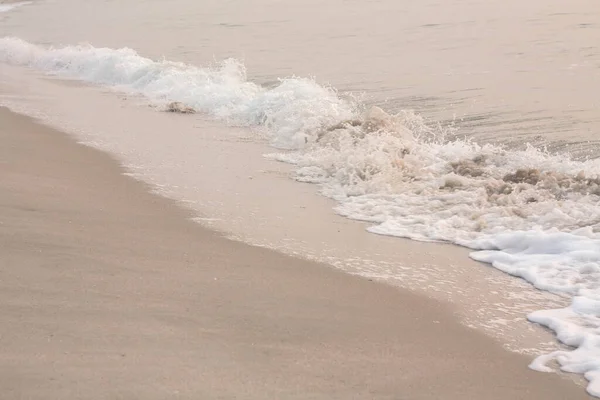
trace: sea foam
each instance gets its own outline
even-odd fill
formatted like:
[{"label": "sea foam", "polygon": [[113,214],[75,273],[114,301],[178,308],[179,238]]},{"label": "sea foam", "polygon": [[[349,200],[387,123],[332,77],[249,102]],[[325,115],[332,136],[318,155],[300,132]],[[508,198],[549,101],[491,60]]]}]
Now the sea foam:
[{"label": "sea foam", "polygon": [[391,115],[376,107],[368,108],[342,97],[333,89],[319,85],[314,80],[295,77],[280,79],[277,85],[267,88],[248,81],[244,66],[236,60],[228,60],[207,69],[174,62],[149,60],[128,49],[96,48],[88,45],[45,48],[14,38],[2,38],[0,42],[0,62],[31,67],[58,75],[110,87],[114,90],[141,95],[160,108],[175,102],[181,107],[205,114],[229,124],[249,127],[267,136],[273,146],[287,151],[270,154],[269,158],[295,164],[299,181],[320,184],[321,193],[338,201],[336,211],[347,217],[372,223],[370,232],[422,240],[451,242],[476,250],[470,255],[507,273],[527,280],[538,289],[552,292],[573,300],[571,306],[560,310],[539,310],[528,318],[555,331],[559,340],[576,350],[563,350],[539,357],[531,366],[537,370],[548,370],[546,363],[556,359],[562,370],[584,374],[589,381],[588,392],[600,397],[600,160],[576,161],[564,155],[552,155],[530,146],[520,151],[461,140],[447,141],[445,129],[426,125],[419,116],[409,112]]},{"label": "sea foam", "polygon": [[24,2],[8,3],[4,4],[0,4],[0,13],[7,12],[19,7],[29,4],[31,3],[27,1]]}]

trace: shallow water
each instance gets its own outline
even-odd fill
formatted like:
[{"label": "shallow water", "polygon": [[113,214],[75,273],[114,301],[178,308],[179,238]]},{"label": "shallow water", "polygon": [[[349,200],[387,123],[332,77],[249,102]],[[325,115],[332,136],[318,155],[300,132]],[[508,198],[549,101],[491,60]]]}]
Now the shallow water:
[{"label": "shallow water", "polygon": [[36,43],[69,44],[88,42],[97,47],[131,47],[143,55],[201,65],[231,57],[243,60],[252,80],[265,83],[290,75],[315,76],[318,82],[330,84],[340,90],[364,93],[366,102],[383,106],[387,110],[412,109],[434,122],[455,121],[461,135],[521,145],[526,141],[551,144],[553,148],[567,149],[581,156],[596,156],[598,130],[600,121],[597,91],[600,87],[600,51],[596,43],[600,35],[599,9],[594,0],[577,0],[566,4],[561,0],[491,2],[482,0],[449,2],[428,0],[416,4],[406,1],[275,1],[271,0],[235,1],[97,1],[56,0],[44,2],[35,10],[15,15],[2,27],[3,35],[17,36]]},{"label": "shallow water", "polygon": [[[202,216],[202,222],[244,240],[331,263],[347,271],[381,279],[457,302],[466,322],[504,339],[512,349],[549,349],[542,334],[524,327],[523,318],[532,311],[563,307],[575,298],[572,309],[532,313],[532,319],[557,330],[563,342],[581,349],[577,352],[555,354],[570,372],[596,372],[598,348],[600,263],[598,237],[600,216],[598,147],[600,68],[598,6],[592,1],[560,2],[461,2],[330,1],[189,1],[37,1],[0,15],[0,36],[19,37],[0,39],[0,61],[111,88],[120,94],[101,95],[83,87],[58,85],[11,67],[1,66],[5,82],[3,103],[75,132],[83,140],[119,155],[137,177],[153,183],[161,193],[185,202]],[[374,224],[369,230],[386,235],[449,241],[483,251],[472,256],[561,297],[529,289],[526,285],[467,262],[465,251],[364,234],[364,226],[335,216],[327,199],[314,197],[314,187],[283,180],[291,169],[261,158],[265,142],[294,151],[269,156],[296,165],[298,180],[320,184],[321,192],[337,201],[337,213]],[[179,101],[200,111],[200,116],[167,115],[139,105],[152,105],[159,110],[169,101]],[[94,47],[73,47],[83,41]],[[219,64],[229,56],[238,60]],[[545,145],[554,155],[540,151]],[[136,51],[115,50],[126,46]]]}]

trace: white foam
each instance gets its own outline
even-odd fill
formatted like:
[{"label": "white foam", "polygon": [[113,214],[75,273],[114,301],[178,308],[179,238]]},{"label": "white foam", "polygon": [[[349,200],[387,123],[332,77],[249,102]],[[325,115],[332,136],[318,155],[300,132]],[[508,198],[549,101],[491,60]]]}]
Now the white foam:
[{"label": "white foam", "polygon": [[46,49],[15,38],[2,38],[0,42],[0,61],[18,65],[30,66],[57,74],[111,87],[117,90],[144,95],[157,104],[164,104],[175,101],[183,103],[199,111],[236,125],[266,127],[271,135],[273,145],[283,148],[300,148],[306,143],[319,127],[353,117],[353,106],[339,98],[333,89],[320,86],[310,79],[296,78],[281,79],[278,85],[270,89],[266,89],[247,80],[244,65],[233,59],[226,60],[213,68],[199,68],[180,63],[165,61],[154,61],[140,56],[133,50],[126,48],[116,50],[85,45]]},{"label": "white foam", "polygon": [[57,74],[111,87],[116,90],[143,95],[158,106],[176,101],[231,124],[254,127],[268,136],[275,147],[295,150],[268,156],[297,165],[297,180],[319,184],[323,194],[338,201],[337,212],[350,218],[371,222],[370,232],[420,240],[449,241],[477,250],[472,257],[530,282],[539,289],[558,293],[574,300],[569,308],[561,310],[541,310],[530,315],[529,319],[556,331],[558,339],[577,350],[565,350],[538,358],[531,366],[541,370],[547,361],[556,359],[564,371],[583,373],[590,382],[588,392],[599,396],[600,323],[600,234],[600,161],[573,161],[566,156],[552,155],[531,147],[521,151],[509,151],[497,146],[445,140],[445,129],[428,127],[419,117],[409,112],[391,116],[376,107],[359,113],[360,106],[341,98],[333,89],[320,86],[312,80],[292,77],[283,79],[274,88],[264,88],[247,80],[244,66],[233,59],[211,68],[202,68],[165,61],[158,62],[139,56],[134,50],[97,48],[87,45],[58,48],[42,48],[14,38],[0,39],[0,62],[29,66]]},{"label": "white foam", "polygon": [[25,1],[27,2],[20,2],[12,3],[0,4],[0,13],[2,13],[10,11],[14,9],[31,3],[32,2]]},{"label": "white foam", "polygon": [[473,241],[469,245],[483,250],[472,253],[474,259],[488,263],[505,272],[525,279],[538,288],[571,297],[573,302],[568,308],[553,310],[542,310],[531,313],[527,319],[552,329],[562,343],[576,350],[561,350],[540,356],[531,364],[531,368],[546,372],[553,370],[546,365],[552,361],[557,361],[562,371],[583,374],[590,382],[587,389],[590,394],[600,397],[600,235],[594,233],[589,229],[583,229],[572,233],[531,231],[506,233],[486,237]]}]

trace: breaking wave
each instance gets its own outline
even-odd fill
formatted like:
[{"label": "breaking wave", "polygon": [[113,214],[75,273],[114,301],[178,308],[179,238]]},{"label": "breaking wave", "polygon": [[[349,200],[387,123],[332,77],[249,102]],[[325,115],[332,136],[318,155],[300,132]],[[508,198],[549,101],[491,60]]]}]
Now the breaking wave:
[{"label": "breaking wave", "polygon": [[555,331],[559,340],[575,349],[542,356],[532,364],[532,368],[545,371],[547,361],[556,360],[564,371],[584,374],[589,381],[588,392],[600,396],[600,164],[599,160],[575,161],[564,155],[553,155],[532,147],[517,152],[489,144],[483,145],[462,140],[447,141],[444,128],[427,126],[420,117],[410,112],[391,115],[377,107],[367,108],[356,102],[342,97],[332,88],[320,86],[314,80],[295,77],[280,79],[276,86],[265,88],[248,80],[244,66],[236,60],[227,60],[211,68],[202,68],[174,62],[149,60],[128,49],[96,48],[88,45],[53,48],[40,47],[15,38],[2,38],[0,42],[0,62],[31,67],[58,75],[107,86],[116,90],[145,96],[150,102],[166,111],[187,113],[200,112],[230,124],[252,127],[265,133],[274,147],[286,150],[268,156],[297,166],[297,180],[319,184],[322,194],[338,200],[337,212],[347,217],[372,223],[370,232],[422,240],[452,242],[475,250],[471,256],[505,272],[525,279],[537,287],[572,299],[571,307],[559,310],[539,310],[528,318]]}]

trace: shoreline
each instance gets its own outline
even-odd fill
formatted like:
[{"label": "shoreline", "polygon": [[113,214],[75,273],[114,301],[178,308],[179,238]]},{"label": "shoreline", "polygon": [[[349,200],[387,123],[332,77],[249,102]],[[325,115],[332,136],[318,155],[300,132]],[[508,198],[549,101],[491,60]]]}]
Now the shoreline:
[{"label": "shoreline", "polygon": [[[128,175],[150,186],[150,191],[175,201],[177,205],[192,211],[192,219],[209,229],[241,242],[333,266],[345,272],[376,280],[452,304],[461,323],[486,333],[514,352],[532,355],[554,351],[557,347],[553,335],[524,319],[530,312],[543,308],[559,308],[566,306],[555,296],[532,289],[530,284],[470,259],[468,249],[450,244],[429,243],[373,234],[365,230],[368,225],[333,213],[334,201],[318,194],[318,185],[300,184],[290,177],[294,169],[288,164],[271,161],[262,155],[274,150],[254,138],[247,131],[233,129],[197,116],[182,116],[158,112],[151,108],[139,106],[137,99],[124,96],[116,101],[113,93],[77,82],[50,78],[35,73],[5,66],[6,77],[0,86],[5,96],[2,103],[13,110],[39,119],[41,123],[69,134],[74,140],[104,152],[117,159]],[[511,300],[503,294],[508,290]],[[312,223],[306,224],[308,214]]]},{"label": "shoreline", "polygon": [[331,267],[232,241],[189,220],[191,212],[178,207],[174,201],[149,193],[150,186],[123,175],[124,169],[109,155],[77,143],[63,133],[1,107],[0,130],[4,146],[0,149],[0,239],[7,251],[0,253],[2,310],[0,368],[0,385],[11,398],[100,398],[125,396],[148,399],[170,396],[181,398],[269,398],[408,398],[567,399],[589,398],[584,389],[557,375],[529,371],[527,357],[509,352],[492,339],[457,322],[449,305],[404,290],[343,273]]}]

